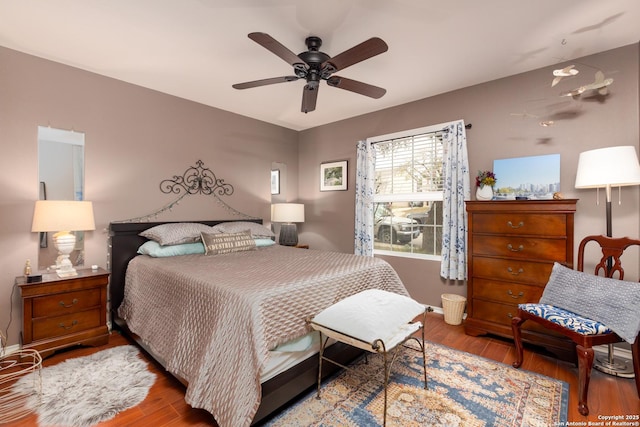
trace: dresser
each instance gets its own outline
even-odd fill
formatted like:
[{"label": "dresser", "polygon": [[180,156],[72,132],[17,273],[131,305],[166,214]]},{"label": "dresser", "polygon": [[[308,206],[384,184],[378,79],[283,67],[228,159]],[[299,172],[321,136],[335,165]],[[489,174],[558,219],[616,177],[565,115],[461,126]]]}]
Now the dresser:
[{"label": "dresser", "polygon": [[59,349],[79,344],[90,345],[101,345],[109,343],[109,331],[106,323],[107,291],[109,273],[101,268],[95,270],[77,268],[78,275],[67,278],[60,278],[54,273],[43,274],[41,282],[27,283],[24,277],[17,277],[16,281],[20,289],[23,305],[23,348],[37,349],[44,358]]},{"label": "dresser", "polygon": [[[469,233],[468,256],[467,317],[464,323],[465,332],[470,335],[492,334],[512,338],[511,319],[517,312],[517,304],[539,301],[555,260],[572,269],[573,264],[575,199],[562,200],[526,201],[466,201]],[[571,360],[575,358],[574,346],[569,340],[532,322],[524,322],[522,332],[524,341],[543,346],[561,358]]]}]

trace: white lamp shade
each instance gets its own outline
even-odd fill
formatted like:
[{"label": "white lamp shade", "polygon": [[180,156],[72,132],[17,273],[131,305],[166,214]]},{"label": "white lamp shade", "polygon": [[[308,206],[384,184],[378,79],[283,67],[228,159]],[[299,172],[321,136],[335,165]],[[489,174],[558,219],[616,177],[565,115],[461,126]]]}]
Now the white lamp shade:
[{"label": "white lamp shade", "polygon": [[38,200],[35,205],[32,227],[32,232],[82,231],[95,230],[95,225],[93,212],[92,201],[44,200]]},{"label": "white lamp shade", "polygon": [[598,149],[582,152],[579,157],[578,167],[575,184],[575,188],[589,188],[625,186],[640,184],[640,166],[636,152],[635,147],[631,146],[618,146]]},{"label": "white lamp shade", "polygon": [[272,210],[271,219],[273,222],[290,223],[301,223],[305,221],[304,212],[304,205],[295,203],[278,203],[272,205]]}]

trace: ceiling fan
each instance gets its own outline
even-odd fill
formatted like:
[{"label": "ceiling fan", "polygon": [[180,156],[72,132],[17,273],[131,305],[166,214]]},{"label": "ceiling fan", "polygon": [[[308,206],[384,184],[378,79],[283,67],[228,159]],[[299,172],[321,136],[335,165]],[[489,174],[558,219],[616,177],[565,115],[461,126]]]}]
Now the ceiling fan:
[{"label": "ceiling fan", "polygon": [[307,37],[305,41],[308,50],[297,55],[266,33],[255,32],[248,34],[248,37],[293,66],[294,75],[270,78],[235,84],[231,86],[236,89],[244,89],[305,79],[307,83],[304,85],[301,111],[305,113],[315,110],[320,80],[325,80],[329,86],[335,87],[353,92],[373,98],[380,98],[386,93],[385,89],[348,78],[333,75],[334,72],[340,71],[350,66],[382,53],[388,50],[388,46],[382,39],[375,37],[365,41],[333,57],[319,50],[323,42],[319,37],[313,36]]}]

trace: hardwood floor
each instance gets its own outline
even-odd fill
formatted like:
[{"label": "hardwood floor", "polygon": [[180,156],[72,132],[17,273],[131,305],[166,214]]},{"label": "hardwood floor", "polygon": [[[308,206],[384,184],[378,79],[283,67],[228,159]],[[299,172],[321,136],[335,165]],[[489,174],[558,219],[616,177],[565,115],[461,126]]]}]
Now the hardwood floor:
[{"label": "hardwood floor", "polygon": [[[561,361],[526,348],[523,366],[520,368],[566,381],[570,386],[568,419],[572,422],[600,422],[602,416],[631,416],[640,414],[640,399],[637,394],[634,380],[614,377],[594,370],[591,379],[589,399],[590,415],[585,417],[577,412],[577,367],[570,363]],[[148,361],[150,370],[157,374],[157,379],[144,402],[137,406],[121,413],[111,420],[100,424],[100,427],[115,426],[217,426],[211,415],[204,410],[192,409],[184,401],[185,388],[159,365],[142,352],[143,357]],[[509,364],[515,359],[515,351],[512,342],[492,337],[472,337],[465,334],[462,326],[454,326],[445,324],[441,315],[430,312],[426,331],[428,340],[494,360]],[[76,348],[54,355],[44,360],[44,366],[50,366],[68,358],[83,356],[110,347],[133,343],[129,339],[115,332],[111,336],[109,345],[95,348],[88,347]],[[16,422],[2,425],[9,427],[36,425],[36,415],[31,415]]]}]

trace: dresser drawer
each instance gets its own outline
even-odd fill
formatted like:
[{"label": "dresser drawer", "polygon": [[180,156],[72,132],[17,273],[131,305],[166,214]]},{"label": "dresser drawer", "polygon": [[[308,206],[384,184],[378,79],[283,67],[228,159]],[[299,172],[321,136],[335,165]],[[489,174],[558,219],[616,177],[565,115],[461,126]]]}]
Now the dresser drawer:
[{"label": "dresser drawer", "polygon": [[90,310],[64,315],[53,317],[33,319],[33,340],[56,337],[70,334],[98,327],[101,323],[101,308]]},{"label": "dresser drawer", "polygon": [[[517,304],[511,304],[513,305],[476,300],[474,299],[473,306],[474,304],[473,318],[480,318],[484,320],[511,327],[512,318],[517,315]],[[552,334],[554,333],[534,322],[524,322],[521,329],[540,332],[547,334]]]},{"label": "dresser drawer", "polygon": [[473,223],[473,232],[503,234],[529,235],[540,236],[565,236],[567,228],[567,219],[565,214],[540,214],[512,212],[513,213],[478,213],[474,214]]},{"label": "dresser drawer", "polygon": [[473,257],[472,266],[474,279],[480,277],[536,285],[544,287],[548,281],[553,265],[552,263],[531,262],[517,259],[508,259],[481,257]]},{"label": "dresser drawer", "polygon": [[101,303],[101,289],[95,287],[94,289],[56,294],[41,297],[33,298],[33,310],[32,314],[33,318],[48,316],[48,317],[72,313],[85,310],[92,307],[98,307]]},{"label": "dresser drawer", "polygon": [[493,301],[508,304],[533,303],[537,303],[542,295],[543,287],[537,286],[512,283],[500,282],[490,280],[474,278],[473,299],[479,298],[485,300]]},{"label": "dresser drawer", "polygon": [[561,260],[567,259],[567,239],[560,239],[530,238],[518,236],[495,236],[475,235],[473,238],[473,255],[484,255],[523,259],[530,259],[550,261]]}]

